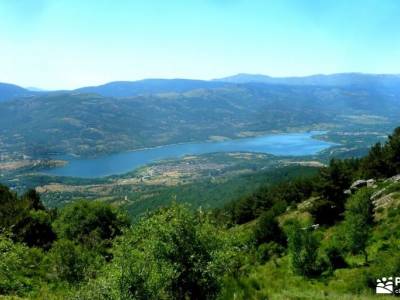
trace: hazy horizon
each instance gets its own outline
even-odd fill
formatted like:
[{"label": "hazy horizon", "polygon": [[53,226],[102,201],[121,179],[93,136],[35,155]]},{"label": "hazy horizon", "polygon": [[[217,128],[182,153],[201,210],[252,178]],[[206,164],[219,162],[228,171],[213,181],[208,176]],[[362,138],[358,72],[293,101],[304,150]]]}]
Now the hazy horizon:
[{"label": "hazy horizon", "polygon": [[223,0],[163,1],[93,1],[26,0],[26,1],[0,1],[0,63],[2,70],[0,81],[50,90],[65,89],[97,85],[112,81],[127,80],[132,81],[148,78],[186,78],[206,80],[242,73],[260,74],[281,77],[354,72],[381,74],[398,74],[400,69],[400,41],[398,37],[400,2],[395,0],[315,1],[272,0],[266,1]]},{"label": "hazy horizon", "polygon": [[14,82],[0,82],[1,83],[16,85],[28,90],[39,92],[41,91],[45,92],[46,91],[73,90],[81,88],[94,86],[99,86],[115,82],[130,82],[150,80],[192,80],[209,81],[218,80],[229,77],[234,76],[240,75],[261,76],[266,76],[272,78],[302,78],[316,76],[326,76],[346,74],[373,75],[371,76],[400,76],[400,73],[375,73],[353,72],[341,72],[337,73],[329,73],[307,74],[302,76],[298,75],[278,76],[272,76],[268,74],[250,73],[244,73],[228,74],[225,76],[204,79],[198,78],[170,77],[172,78],[148,77],[131,80],[127,79],[113,80],[105,82],[101,82],[97,84],[76,86],[75,87],[60,89],[55,88],[51,88],[47,89],[40,86],[31,86],[33,85],[24,86]]}]

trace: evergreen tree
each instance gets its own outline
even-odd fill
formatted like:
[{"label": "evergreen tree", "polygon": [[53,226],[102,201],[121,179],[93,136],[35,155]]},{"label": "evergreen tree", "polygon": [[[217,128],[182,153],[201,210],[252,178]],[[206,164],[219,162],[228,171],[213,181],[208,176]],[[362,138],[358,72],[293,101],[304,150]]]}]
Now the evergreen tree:
[{"label": "evergreen tree", "polygon": [[319,239],[313,229],[308,227],[301,227],[300,222],[294,221],[289,225],[287,226],[288,246],[288,250],[290,257],[291,264],[293,271],[297,274],[310,277],[317,275],[320,273],[318,262],[318,250],[320,243]]},{"label": "evergreen tree", "polygon": [[365,257],[365,261],[367,264],[368,258],[366,248],[373,223],[373,207],[370,198],[371,192],[366,189],[362,189],[350,198],[346,204],[345,218],[343,223],[346,241],[346,244],[350,252],[354,254],[363,254]]}]

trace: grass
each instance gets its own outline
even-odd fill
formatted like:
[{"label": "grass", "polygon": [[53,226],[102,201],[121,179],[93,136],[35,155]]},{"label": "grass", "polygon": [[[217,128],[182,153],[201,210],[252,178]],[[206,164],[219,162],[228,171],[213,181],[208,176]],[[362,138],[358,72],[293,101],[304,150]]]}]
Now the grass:
[{"label": "grass", "polygon": [[[361,274],[365,271],[361,268],[347,269],[338,269],[330,278],[321,278],[309,279],[299,276],[294,275],[289,268],[289,262],[288,255],[284,257],[270,261],[265,264],[254,267],[249,271],[247,275],[235,280],[230,279],[226,285],[221,299],[252,300],[261,300],[265,299],[278,300],[300,300],[304,299],[323,300],[330,299],[334,300],[341,299],[345,300],[349,299],[363,299],[367,300],[377,299],[373,288],[366,288]],[[380,296],[379,299],[392,299],[392,296]]]}]

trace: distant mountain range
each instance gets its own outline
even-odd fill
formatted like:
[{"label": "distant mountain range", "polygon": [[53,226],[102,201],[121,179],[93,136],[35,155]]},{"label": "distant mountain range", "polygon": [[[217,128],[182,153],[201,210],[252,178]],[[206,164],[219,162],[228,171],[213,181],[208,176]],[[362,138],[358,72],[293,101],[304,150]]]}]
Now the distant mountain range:
[{"label": "distant mountain range", "polygon": [[259,83],[272,84],[297,85],[329,86],[355,86],[368,85],[390,87],[394,87],[399,88],[400,82],[400,75],[387,75],[355,73],[343,73],[328,75],[314,75],[302,77],[272,77],[264,75],[240,73],[236,75],[213,80],[219,82],[226,82],[239,84],[255,82]]},{"label": "distant mountain range", "polygon": [[97,94],[108,97],[130,97],[142,95],[165,93],[182,93],[197,89],[207,89],[229,87],[233,85],[240,85],[252,83],[275,85],[328,86],[336,86],[340,87],[351,86],[371,86],[378,88],[400,89],[400,75],[388,75],[353,73],[344,73],[328,75],[314,75],[302,77],[271,77],[266,75],[250,74],[241,73],[236,75],[207,81],[203,80],[179,79],[147,79],[135,81],[116,81],[97,86],[84,87],[68,91],[47,91],[36,88],[23,88],[14,84],[0,83],[0,101],[4,101],[12,99],[43,94],[52,94],[62,92],[87,93]]},{"label": "distant mountain range", "polygon": [[146,80],[132,81],[117,81],[98,86],[80,88],[75,90],[75,92],[86,93],[95,93],[103,96],[118,97],[129,97],[146,94],[171,93],[181,93],[197,89],[203,89],[218,88],[230,85],[227,83],[216,81],[188,80],[190,79],[144,79]]},{"label": "distant mountain range", "polygon": [[47,92],[47,90],[41,88],[33,87],[25,87],[26,90],[34,92]]},{"label": "distant mountain range", "polygon": [[0,83],[0,102],[12,99],[36,95],[36,93],[28,90],[16,85],[12,84],[4,83]]}]

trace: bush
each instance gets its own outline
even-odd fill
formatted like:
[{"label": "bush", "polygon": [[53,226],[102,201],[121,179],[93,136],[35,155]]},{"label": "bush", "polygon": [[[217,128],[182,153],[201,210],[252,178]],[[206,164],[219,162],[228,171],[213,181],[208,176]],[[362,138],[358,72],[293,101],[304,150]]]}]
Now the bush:
[{"label": "bush", "polygon": [[59,281],[65,281],[69,283],[77,283],[89,278],[94,278],[101,266],[104,262],[101,256],[95,252],[87,249],[68,240],[60,240],[55,242],[48,256],[48,262],[51,268],[49,275]]},{"label": "bush", "polygon": [[56,237],[51,226],[51,216],[40,201],[39,197],[35,190],[30,190],[20,198],[19,198],[7,188],[0,185],[0,228],[9,232],[12,233],[11,238],[17,242],[22,242],[31,247],[39,247],[48,250]]},{"label": "bush", "polygon": [[[335,271],[334,276],[329,283],[329,288],[337,293],[341,293],[362,294],[367,294],[371,292],[371,290],[368,285],[369,280],[368,273],[367,269],[363,268],[355,268],[353,269],[340,269]],[[376,284],[376,277],[374,280],[374,284]]]},{"label": "bush", "polygon": [[279,257],[285,250],[285,248],[281,245],[275,242],[271,242],[267,243],[264,243],[260,245],[257,249],[256,256],[257,254],[257,259],[262,262],[266,262],[269,260],[273,258]]},{"label": "bush", "polygon": [[42,257],[41,251],[37,249],[30,249],[24,245],[19,243],[15,243],[8,237],[0,234],[0,295],[9,294],[13,294],[22,295],[32,290],[35,285],[37,285],[37,278],[41,269]]},{"label": "bush", "polygon": [[119,239],[114,251],[113,267],[105,272],[101,280],[113,282],[112,287],[107,293],[116,294],[119,299],[214,299],[221,288],[224,274],[228,274],[235,270],[235,258],[237,249],[231,236],[211,223],[208,217],[202,213],[194,214],[182,206],[174,205],[170,208],[161,210],[149,217],[141,221]]},{"label": "bush", "polygon": [[110,247],[113,239],[114,238],[122,233],[123,228],[127,227],[129,223],[127,217],[111,207],[111,206],[101,202],[93,201],[77,201],[63,208],[59,216],[53,224],[59,238],[70,240],[85,246],[90,249],[95,249],[104,254],[105,254],[106,249]]},{"label": "bush", "polygon": [[16,240],[26,243],[28,246],[33,247],[35,246],[48,250],[51,246],[53,242],[56,238],[56,234],[54,232],[52,228],[50,216],[47,211],[41,210],[36,210],[38,211],[31,210],[28,215],[15,225],[13,229],[15,236]]},{"label": "bush", "polygon": [[343,255],[343,251],[336,246],[326,247],[324,253],[326,256],[329,270],[333,271],[333,270],[342,268],[346,268],[348,265],[345,260]]},{"label": "bush", "polygon": [[338,160],[332,159],[328,167],[321,169],[318,180],[317,189],[320,196],[325,199],[330,203],[334,203],[335,208],[335,212],[333,216],[337,219],[341,218],[340,217],[340,213],[343,212],[346,198],[344,191],[349,188],[351,184],[353,179],[354,173],[357,169],[358,165],[358,161],[354,160]]},{"label": "bush", "polygon": [[398,253],[399,249],[393,249],[393,248],[388,251],[381,251],[374,261],[371,263],[368,274],[369,276],[369,283],[371,287],[376,284],[376,278],[395,276],[399,276],[397,275],[400,274],[400,254]]},{"label": "bush", "polygon": [[317,199],[317,200],[313,202],[313,206],[310,210],[310,212],[313,217],[316,224],[325,225],[332,225],[338,219],[338,215],[340,212],[334,202],[323,199]]},{"label": "bush", "polygon": [[320,240],[316,233],[312,228],[302,228],[297,221],[292,221],[292,223],[286,226],[286,230],[288,238],[288,248],[290,259],[291,265],[294,272],[299,275],[310,277],[318,275],[322,272],[321,267],[319,263],[318,253],[318,249],[320,244]]},{"label": "bush", "polygon": [[279,225],[274,212],[270,210],[261,214],[261,215],[257,221],[256,225],[254,228],[254,238],[257,246],[261,244],[274,241],[280,244],[285,244],[286,240],[284,235]]},{"label": "bush", "polygon": [[373,207],[370,198],[371,193],[368,189],[364,188],[351,197],[346,204],[345,219],[343,224],[345,235],[346,245],[349,251],[354,254],[364,254],[366,263],[368,259],[366,250],[366,246],[370,235],[373,222]]}]

